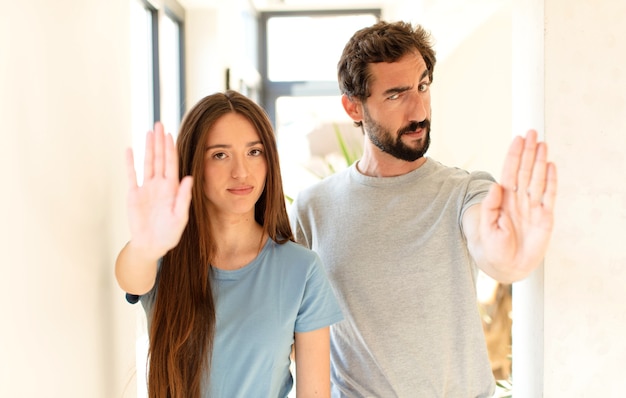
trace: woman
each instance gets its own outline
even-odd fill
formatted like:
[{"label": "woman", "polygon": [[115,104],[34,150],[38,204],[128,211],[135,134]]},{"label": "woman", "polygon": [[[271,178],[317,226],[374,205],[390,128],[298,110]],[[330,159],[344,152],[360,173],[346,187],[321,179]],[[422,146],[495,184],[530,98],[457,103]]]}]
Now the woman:
[{"label": "woman", "polygon": [[292,345],[296,353],[296,392],[298,397],[330,396],[329,325],[340,320],[341,315],[317,254],[294,243],[286,212],[275,138],[269,121],[263,110],[248,98],[233,91],[206,96],[188,112],[182,124],[175,148],[171,134],[166,136],[160,123],[147,135],[143,185],[137,186],[132,151],[128,150],[127,163],[130,186],[128,202],[131,239],[120,253],[116,262],[116,276],[120,287],[130,294],[139,296],[148,318],[149,332],[148,392],[150,397],[286,397],[293,385],[289,368]]}]

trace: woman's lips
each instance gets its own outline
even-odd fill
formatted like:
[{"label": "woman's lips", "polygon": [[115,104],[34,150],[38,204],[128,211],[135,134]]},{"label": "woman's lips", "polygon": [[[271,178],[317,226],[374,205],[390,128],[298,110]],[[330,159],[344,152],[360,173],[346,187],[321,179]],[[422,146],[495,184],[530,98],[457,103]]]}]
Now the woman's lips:
[{"label": "woman's lips", "polygon": [[238,195],[246,195],[252,192],[253,191],[253,187],[251,186],[241,186],[239,187],[229,188],[228,191],[233,194]]}]

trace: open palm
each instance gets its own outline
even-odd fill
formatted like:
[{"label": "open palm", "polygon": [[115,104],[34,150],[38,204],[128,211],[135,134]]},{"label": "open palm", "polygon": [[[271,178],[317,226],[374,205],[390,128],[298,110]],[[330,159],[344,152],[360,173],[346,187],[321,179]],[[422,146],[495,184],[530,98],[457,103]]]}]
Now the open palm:
[{"label": "open palm", "polygon": [[147,255],[156,258],[162,257],[166,252],[177,245],[188,220],[191,197],[192,178],[188,175],[179,181],[178,170],[178,157],[172,136],[164,133],[162,124],[157,122],[153,131],[147,133],[146,140],[143,183],[138,186],[132,149],[127,150],[127,170],[129,186],[128,197],[128,215],[133,245],[144,250]]},{"label": "open palm", "polygon": [[556,165],[547,161],[547,145],[543,142],[537,143],[537,133],[531,129],[525,138],[516,136],[507,155],[500,184],[494,184],[489,193],[482,203],[480,231],[483,253],[487,262],[491,264],[507,264],[512,275],[525,275],[540,263],[547,249],[553,227],[553,217],[557,186]]}]

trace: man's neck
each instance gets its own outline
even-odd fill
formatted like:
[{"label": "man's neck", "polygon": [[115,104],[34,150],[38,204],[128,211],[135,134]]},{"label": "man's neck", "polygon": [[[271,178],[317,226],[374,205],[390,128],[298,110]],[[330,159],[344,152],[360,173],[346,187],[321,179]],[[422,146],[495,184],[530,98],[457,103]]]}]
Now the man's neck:
[{"label": "man's neck", "polygon": [[363,155],[356,165],[357,169],[363,175],[374,177],[390,177],[404,175],[417,169],[425,163],[426,158],[422,157],[412,162],[399,159],[381,150],[375,146],[365,144]]}]

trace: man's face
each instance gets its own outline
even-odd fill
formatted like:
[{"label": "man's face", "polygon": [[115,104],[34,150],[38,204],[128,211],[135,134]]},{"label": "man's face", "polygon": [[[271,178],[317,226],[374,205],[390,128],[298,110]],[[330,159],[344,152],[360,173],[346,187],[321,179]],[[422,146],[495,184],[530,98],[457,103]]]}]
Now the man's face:
[{"label": "man's face", "polygon": [[431,117],[430,98],[430,82],[425,62],[419,54],[411,53],[392,63],[378,63],[369,65],[372,78],[370,86],[371,96],[362,104],[364,117],[363,122],[364,129],[371,142],[380,149],[396,158],[411,162],[423,157],[430,145],[430,121]]}]

